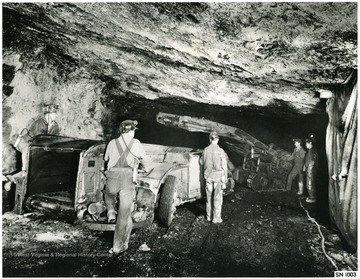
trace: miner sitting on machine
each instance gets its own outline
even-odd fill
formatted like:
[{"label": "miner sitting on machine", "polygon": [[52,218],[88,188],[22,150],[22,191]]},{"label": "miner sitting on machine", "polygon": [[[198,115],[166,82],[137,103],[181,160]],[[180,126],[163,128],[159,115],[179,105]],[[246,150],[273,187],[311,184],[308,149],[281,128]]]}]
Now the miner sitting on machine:
[{"label": "miner sitting on machine", "polygon": [[28,159],[28,154],[27,150],[33,138],[39,135],[59,135],[59,126],[55,120],[59,109],[59,105],[46,105],[43,109],[43,114],[34,121],[29,126],[29,128],[23,128],[18,135],[16,140],[13,146],[15,147],[17,151],[21,152],[22,164],[21,171],[14,174],[10,175],[3,176],[3,181],[6,180],[6,184],[5,189],[9,192],[11,183],[21,183],[22,178],[26,175]]}]

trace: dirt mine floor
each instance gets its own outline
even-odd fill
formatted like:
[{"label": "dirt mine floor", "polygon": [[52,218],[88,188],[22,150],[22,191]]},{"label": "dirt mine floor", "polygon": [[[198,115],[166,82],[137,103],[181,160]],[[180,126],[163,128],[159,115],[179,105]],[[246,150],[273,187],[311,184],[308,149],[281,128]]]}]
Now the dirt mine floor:
[{"label": "dirt mine floor", "polygon": [[9,212],[3,213],[3,277],[59,276],[102,277],[112,276],[121,277],[228,277],[282,277],[286,276],[297,277],[333,277],[335,268],[325,256],[321,247],[321,238],[316,224],[309,219],[299,201],[319,223],[325,239],[325,250],[339,270],[351,270],[356,268],[357,257],[345,250],[339,235],[324,226],[318,213],[318,205],[310,205],[299,199],[294,192],[257,193],[243,187],[237,187],[235,192],[224,198],[223,213],[224,222],[220,224],[209,223],[204,219],[205,204],[203,200],[179,207],[177,211],[172,225],[168,228],[159,227],[155,221],[150,227],[135,230],[132,234],[128,251],[116,257],[107,254],[112,244],[113,233],[92,232],[73,224],[38,214],[31,213],[21,216]]}]

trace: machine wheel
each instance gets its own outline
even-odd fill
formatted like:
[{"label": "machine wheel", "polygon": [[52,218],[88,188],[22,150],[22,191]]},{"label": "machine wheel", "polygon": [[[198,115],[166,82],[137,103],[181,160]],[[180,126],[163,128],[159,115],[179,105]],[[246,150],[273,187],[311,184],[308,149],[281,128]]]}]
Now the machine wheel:
[{"label": "machine wheel", "polygon": [[176,210],[176,202],[175,204],[177,192],[176,191],[176,177],[171,175],[170,175],[166,177],[162,190],[162,192],[160,198],[158,212],[158,217],[160,224],[167,227],[171,224],[173,219],[173,215]]},{"label": "machine wheel", "polygon": [[268,178],[264,174],[258,173],[251,173],[247,179],[247,186],[252,189],[257,191],[260,190],[267,190],[263,188],[265,188],[267,187],[269,182]]}]

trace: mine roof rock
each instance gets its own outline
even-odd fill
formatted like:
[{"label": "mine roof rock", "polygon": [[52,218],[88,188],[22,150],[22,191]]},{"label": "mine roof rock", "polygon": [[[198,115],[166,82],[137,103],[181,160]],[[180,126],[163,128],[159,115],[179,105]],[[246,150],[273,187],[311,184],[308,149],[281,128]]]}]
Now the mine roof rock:
[{"label": "mine roof rock", "polygon": [[356,65],[357,53],[357,24],[356,3],[321,3],[3,3],[4,48],[11,48],[37,54],[42,53],[49,58],[71,67],[83,67],[91,74],[112,79],[119,85],[119,92],[132,92],[153,100],[162,97],[178,97],[204,103],[238,106],[250,105],[259,106],[278,106],[282,104],[299,113],[324,113],[318,108],[319,100],[315,93],[318,89],[342,82]]}]

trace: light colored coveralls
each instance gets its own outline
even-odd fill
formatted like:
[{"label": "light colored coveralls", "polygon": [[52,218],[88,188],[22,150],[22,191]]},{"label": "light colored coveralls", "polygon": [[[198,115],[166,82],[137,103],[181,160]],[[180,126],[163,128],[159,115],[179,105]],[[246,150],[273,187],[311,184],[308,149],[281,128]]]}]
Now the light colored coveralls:
[{"label": "light colored coveralls", "polygon": [[[118,253],[124,251],[128,248],[128,244],[133,224],[132,222],[131,213],[133,209],[133,205],[135,193],[135,187],[133,183],[133,174],[134,168],[137,169],[140,159],[145,169],[146,155],[144,149],[139,140],[133,138],[133,136],[128,133],[124,133],[118,138],[111,140],[108,145],[104,156],[104,160],[109,162],[106,173],[107,183],[104,193],[105,202],[108,212],[108,216],[112,212],[118,212],[113,243],[113,252]],[[117,211],[116,207],[116,198],[119,194],[119,207]]]},{"label": "light colored coveralls", "polygon": [[28,153],[28,149],[30,145],[32,138],[39,135],[59,135],[60,129],[56,121],[52,121],[51,125],[47,122],[46,118],[46,114],[38,118],[33,122],[28,130],[28,133],[23,134],[18,137],[19,142],[14,144],[14,147],[21,153],[22,159],[22,167],[21,171],[11,176],[11,180],[17,184],[21,184],[28,168],[28,160],[29,162]]},{"label": "light colored coveralls", "polygon": [[32,137],[39,135],[59,135],[60,129],[58,123],[54,121],[50,124],[46,121],[45,116],[43,116],[39,118],[32,123],[29,129],[29,135]]},{"label": "light colored coveralls", "polygon": [[303,174],[304,160],[306,152],[303,148],[303,147],[299,145],[299,147],[294,148],[294,150],[290,158],[291,159],[293,159],[294,163],[293,167],[288,176],[287,181],[287,187],[286,185],[287,190],[291,190],[291,188],[293,181],[298,174],[299,176],[299,180],[298,185],[299,183],[299,188],[302,189],[303,187]]},{"label": "light colored coveralls", "polygon": [[[28,134],[29,137],[32,138],[39,135],[59,135],[60,131],[60,129],[58,123],[54,121],[50,125],[46,120],[45,115],[40,117],[32,123],[29,129]],[[18,150],[22,153],[22,169],[24,172],[27,168],[28,161],[28,157],[27,150],[30,144],[30,142],[28,141],[23,145],[22,150]]]},{"label": "light colored coveralls", "polygon": [[216,143],[212,143],[204,149],[200,162],[204,165],[204,177],[206,181],[206,191],[207,199],[206,208],[207,220],[215,222],[221,222],[221,212],[222,208],[223,198],[222,184],[227,182],[227,164],[226,155],[223,149],[219,147]]},{"label": "light colored coveralls", "polygon": [[304,169],[305,169],[306,173],[307,183],[306,181],[307,190],[309,194],[309,198],[312,200],[316,200],[316,190],[315,179],[317,170],[318,162],[318,155],[317,151],[313,148],[310,148],[306,153]]}]

